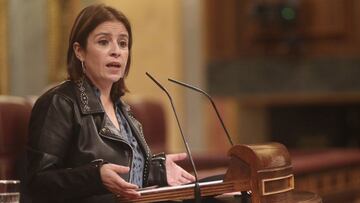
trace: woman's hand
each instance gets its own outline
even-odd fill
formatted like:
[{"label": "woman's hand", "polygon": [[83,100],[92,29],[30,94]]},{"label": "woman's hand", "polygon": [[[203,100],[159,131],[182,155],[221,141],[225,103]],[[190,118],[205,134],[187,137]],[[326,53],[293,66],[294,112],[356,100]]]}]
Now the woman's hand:
[{"label": "woman's hand", "polygon": [[108,190],[117,195],[118,195],[131,199],[133,199],[140,196],[140,193],[137,192],[138,186],[127,182],[122,178],[118,175],[121,174],[128,173],[129,171],[129,167],[122,166],[113,164],[105,164],[101,166],[100,171],[101,178],[104,185]]},{"label": "woman's hand", "polygon": [[166,155],[166,167],[167,181],[170,186],[172,186],[184,184],[192,182],[194,182],[196,178],[189,173],[176,164],[175,162],[178,161],[185,159],[188,155],[185,153],[180,153],[176,154],[172,154]]}]

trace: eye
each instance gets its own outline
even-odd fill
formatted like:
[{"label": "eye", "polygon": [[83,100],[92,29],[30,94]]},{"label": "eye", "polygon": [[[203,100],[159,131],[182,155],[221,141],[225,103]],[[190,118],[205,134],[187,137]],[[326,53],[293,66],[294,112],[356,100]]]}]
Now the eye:
[{"label": "eye", "polygon": [[103,40],[98,41],[99,44],[104,46],[108,44],[109,43],[108,40],[103,39]]},{"label": "eye", "polygon": [[119,43],[120,48],[127,48],[128,46],[128,42],[125,40],[121,40]]}]

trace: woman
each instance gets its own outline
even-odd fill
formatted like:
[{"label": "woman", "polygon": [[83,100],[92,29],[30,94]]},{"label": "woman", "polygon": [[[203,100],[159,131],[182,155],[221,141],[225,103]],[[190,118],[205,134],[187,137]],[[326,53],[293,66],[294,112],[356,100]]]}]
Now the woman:
[{"label": "woman", "polygon": [[137,188],[153,185],[177,185],[194,181],[194,177],[175,164],[175,161],[186,158],[186,154],[158,155],[152,156],[143,136],[141,125],[131,114],[130,107],[121,100],[126,91],[124,79],[129,74],[131,57],[132,35],[130,24],[127,18],[120,12],[110,7],[102,5],[92,5],[81,11],[74,24],[70,35],[67,59],[69,80],[53,88],[40,97],[34,106],[31,116],[28,157],[29,189],[34,202],[115,202],[117,194],[128,198],[135,198],[139,196]]}]

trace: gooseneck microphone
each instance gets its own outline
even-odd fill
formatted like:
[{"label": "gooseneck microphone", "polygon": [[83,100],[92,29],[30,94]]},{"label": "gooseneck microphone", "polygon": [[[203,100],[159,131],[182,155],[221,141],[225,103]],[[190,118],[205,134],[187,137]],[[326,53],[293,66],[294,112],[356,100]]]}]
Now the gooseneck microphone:
[{"label": "gooseneck microphone", "polygon": [[198,88],[188,84],[172,79],[168,78],[169,81],[177,84],[188,88],[194,90],[194,91],[199,92],[206,96],[210,101],[217,115],[218,119],[219,119],[222,126],[227,136],[229,142],[233,147],[233,143],[232,140],[224,123],[222,119],[214,102],[210,95],[204,91]]},{"label": "gooseneck microphone", "polygon": [[146,71],[146,75],[154,82],[165,92],[169,99],[171,104],[172,109],[174,113],[177,123],[180,132],[186,149],[188,155],[193,169],[194,170],[195,182],[195,186],[194,191],[195,189],[195,195],[194,195],[196,203],[200,203],[201,201],[201,193],[199,184],[198,180],[198,176],[196,168],[192,157],[190,149],[184,135],[178,118],[177,113],[174,106],[172,98],[166,88],[164,87],[154,78],[147,72]]}]

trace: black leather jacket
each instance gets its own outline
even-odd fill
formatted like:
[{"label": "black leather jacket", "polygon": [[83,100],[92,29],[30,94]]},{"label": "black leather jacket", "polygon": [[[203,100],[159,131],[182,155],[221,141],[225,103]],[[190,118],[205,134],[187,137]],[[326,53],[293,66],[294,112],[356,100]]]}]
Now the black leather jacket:
[{"label": "black leather jacket", "polygon": [[[104,110],[94,91],[85,78],[75,82],[71,81],[66,81],[50,90],[40,97],[35,104],[32,111],[30,123],[28,149],[28,188],[34,202],[115,202],[115,196],[105,189],[100,178],[99,167],[104,159],[107,162],[131,167],[133,153],[129,144],[118,136],[114,136],[104,125]],[[164,156],[153,156],[144,139],[141,124],[132,116],[130,108],[126,103],[120,102],[122,111],[139,143],[144,153],[145,163],[143,177],[143,186],[158,185],[166,185],[165,160]],[[129,181],[129,174],[122,175],[125,180]]]}]

